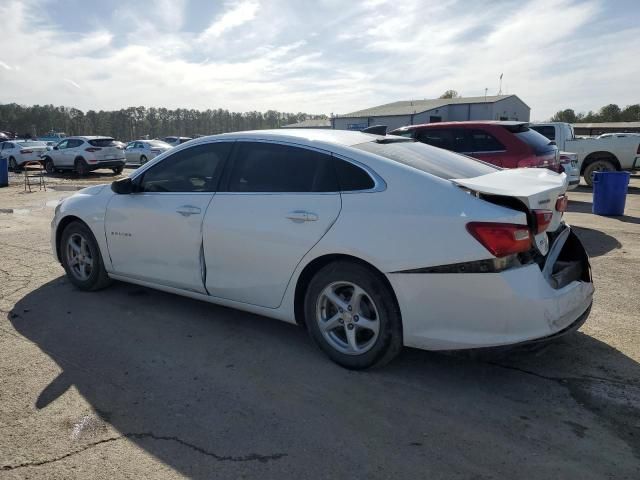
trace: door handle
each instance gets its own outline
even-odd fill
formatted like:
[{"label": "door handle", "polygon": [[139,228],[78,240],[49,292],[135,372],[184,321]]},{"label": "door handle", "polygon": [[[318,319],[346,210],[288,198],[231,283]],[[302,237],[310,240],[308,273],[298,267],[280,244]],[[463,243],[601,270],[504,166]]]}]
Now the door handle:
[{"label": "door handle", "polygon": [[288,213],[286,218],[296,223],[300,223],[310,221],[318,221],[318,215],[314,213],[301,210],[297,210]]},{"label": "door handle", "polygon": [[189,215],[200,214],[202,210],[198,207],[193,206],[189,205],[184,205],[177,208],[176,212],[186,217],[191,216]]}]

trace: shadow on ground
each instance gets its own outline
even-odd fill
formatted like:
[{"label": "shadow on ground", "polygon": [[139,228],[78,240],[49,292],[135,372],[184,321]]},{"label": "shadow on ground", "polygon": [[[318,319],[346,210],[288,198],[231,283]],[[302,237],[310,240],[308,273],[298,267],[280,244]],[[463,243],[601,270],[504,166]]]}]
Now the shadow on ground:
[{"label": "shadow on ground", "polygon": [[[523,463],[536,458],[528,478],[572,475],[593,479],[615,471],[633,472],[640,453],[640,437],[629,419],[638,417],[638,364],[610,346],[581,333],[542,346],[487,350],[456,354],[432,353],[408,349],[386,369],[363,372],[350,372],[332,364],[310,343],[304,330],[278,321],[118,282],[105,291],[92,293],[78,292],[62,277],[33,291],[18,302],[8,317],[18,333],[32,341],[61,367],[62,372],[31,400],[40,411],[49,408],[73,386],[90,404],[102,421],[111,424],[127,439],[184,475],[202,479],[217,475],[269,478],[297,477],[420,478],[426,470],[458,473],[447,478],[487,478],[499,471],[509,477],[518,476]],[[92,443],[93,437],[81,434],[77,442]]]},{"label": "shadow on ground", "polygon": [[[580,213],[585,213],[592,214],[592,209],[593,205],[592,202],[587,202],[574,200],[570,200],[567,211],[571,212]],[[617,220],[622,222],[636,224],[640,224],[640,218],[632,216],[626,215],[618,215],[614,216],[606,216],[609,218]]]}]

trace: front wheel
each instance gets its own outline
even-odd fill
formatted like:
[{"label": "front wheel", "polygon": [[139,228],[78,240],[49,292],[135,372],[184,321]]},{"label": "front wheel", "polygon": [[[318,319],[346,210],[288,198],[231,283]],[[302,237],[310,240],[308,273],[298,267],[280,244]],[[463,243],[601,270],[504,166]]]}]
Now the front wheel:
[{"label": "front wheel", "polygon": [[90,229],[83,223],[74,220],[64,230],[61,237],[60,248],[62,264],[70,281],[79,289],[88,291],[97,290],[108,286],[111,282],[104,267],[98,244]]},{"label": "front wheel", "polygon": [[402,347],[402,330],[400,313],[393,294],[380,274],[360,264],[348,262],[335,262],[321,269],[312,279],[306,292],[304,307],[306,325],[315,343],[335,362],[348,369],[363,369],[386,364],[398,354]]},{"label": "front wheel", "polygon": [[20,171],[20,167],[18,166],[17,162],[14,157],[10,157],[9,160],[9,169],[13,171],[14,172],[18,172]]},{"label": "front wheel", "polygon": [[613,163],[607,160],[596,160],[588,165],[585,169],[583,175],[586,182],[588,186],[593,186],[593,176],[595,172],[602,172],[615,171],[617,170]]},{"label": "front wheel", "polygon": [[56,171],[54,164],[51,158],[47,157],[46,159],[45,157],[45,169],[48,174],[54,174]]},{"label": "front wheel", "polygon": [[124,167],[122,166],[118,167],[112,168],[112,171],[115,173],[113,174],[120,175],[123,171]]}]

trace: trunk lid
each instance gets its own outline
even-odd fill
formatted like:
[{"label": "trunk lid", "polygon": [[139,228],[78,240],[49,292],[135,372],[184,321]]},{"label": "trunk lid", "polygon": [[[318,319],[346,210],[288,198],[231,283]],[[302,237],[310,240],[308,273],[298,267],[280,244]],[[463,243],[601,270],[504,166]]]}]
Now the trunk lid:
[{"label": "trunk lid", "polygon": [[529,226],[533,228],[533,210],[550,210],[553,215],[548,227],[545,231],[535,236],[536,247],[545,256],[549,249],[547,233],[557,230],[560,225],[563,213],[557,210],[557,204],[558,198],[565,194],[568,187],[567,177],[564,173],[560,174],[547,169],[529,168],[531,169],[506,169],[478,177],[462,179],[451,179],[453,183],[468,190],[489,201],[510,208],[518,209],[514,204],[513,199],[517,200],[527,215]]}]

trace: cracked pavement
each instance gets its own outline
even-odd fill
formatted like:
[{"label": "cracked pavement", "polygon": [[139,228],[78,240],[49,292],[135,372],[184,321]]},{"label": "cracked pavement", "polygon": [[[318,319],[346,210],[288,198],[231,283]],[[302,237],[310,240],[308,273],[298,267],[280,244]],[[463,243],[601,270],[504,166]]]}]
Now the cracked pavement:
[{"label": "cracked pavement", "polygon": [[113,175],[95,172],[85,180],[54,178],[47,192],[22,193],[20,178],[12,175],[10,187],[0,189],[0,213],[0,231],[0,479],[59,478],[125,479],[130,478],[409,478],[452,479],[525,478],[640,479],[640,297],[636,291],[640,281],[640,177],[633,177],[625,217],[607,218],[590,215],[591,191],[585,188],[570,193],[570,210],[566,215],[591,253],[596,292],[592,315],[577,334],[535,346],[440,354],[407,349],[385,369],[353,373],[331,363],[314,347],[304,331],[278,321],[122,283],[97,293],[78,292],[70,285],[49,249],[49,225],[55,202],[83,184],[112,181]]}]

